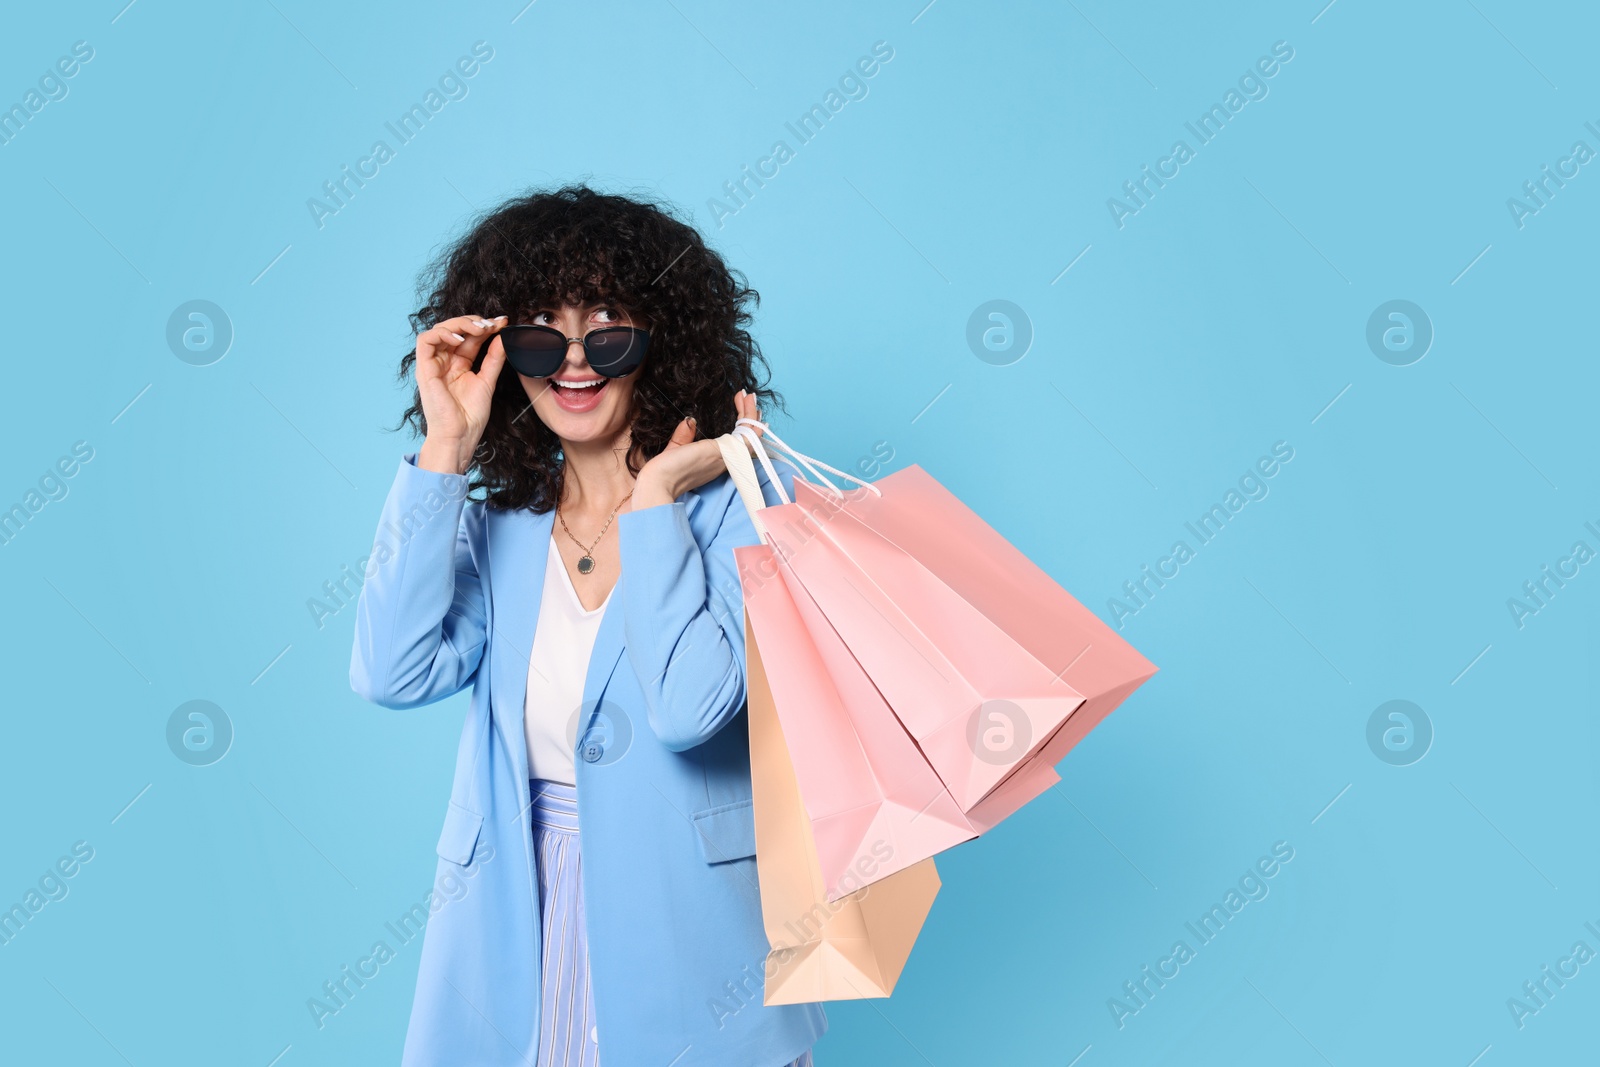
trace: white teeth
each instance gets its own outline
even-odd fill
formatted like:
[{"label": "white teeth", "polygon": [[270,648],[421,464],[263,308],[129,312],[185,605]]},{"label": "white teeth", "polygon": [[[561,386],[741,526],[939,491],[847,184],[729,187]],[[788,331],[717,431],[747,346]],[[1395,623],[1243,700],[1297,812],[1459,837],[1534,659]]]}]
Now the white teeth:
[{"label": "white teeth", "polygon": [[582,389],[595,388],[604,383],[605,379],[597,379],[586,381],[557,381],[556,384],[564,388],[573,389]]}]

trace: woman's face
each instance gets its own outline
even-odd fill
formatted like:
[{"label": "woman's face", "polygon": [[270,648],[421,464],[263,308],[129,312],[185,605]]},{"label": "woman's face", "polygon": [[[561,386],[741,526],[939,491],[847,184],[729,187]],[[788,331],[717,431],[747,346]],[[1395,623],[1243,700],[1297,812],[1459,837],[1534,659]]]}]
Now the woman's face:
[{"label": "woman's face", "polygon": [[[612,379],[601,376],[589,366],[582,343],[574,341],[567,346],[565,361],[550,378],[519,377],[537,416],[564,442],[614,441],[623,436],[631,422],[633,393],[639,370],[621,378]],[[581,338],[590,331],[610,326],[648,327],[612,303],[596,303],[546,308],[519,320],[523,324],[551,326],[569,338]]]}]

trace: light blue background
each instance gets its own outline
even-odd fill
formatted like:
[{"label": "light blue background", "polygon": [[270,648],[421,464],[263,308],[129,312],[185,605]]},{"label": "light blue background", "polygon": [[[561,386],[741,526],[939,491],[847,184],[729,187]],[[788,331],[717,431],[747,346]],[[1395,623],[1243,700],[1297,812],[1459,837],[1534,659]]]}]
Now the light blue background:
[{"label": "light blue background", "polygon": [[[982,4],[961,0],[759,6],[703,1],[323,5],[290,0],[222,5],[115,0],[11,9],[0,45],[0,102],[13,102],[78,39],[96,55],[0,153],[8,359],[0,506],[10,507],[80,439],[95,455],[0,553],[6,699],[0,903],[10,904],[79,839],[96,855],[0,954],[0,1060],[86,1064],[396,1063],[419,959],[414,941],[319,1031],[305,1004],[428,890],[465,697],[405,714],[370,707],[347,688],[352,612],[315,624],[306,602],[367,550],[405,437],[388,433],[408,395],[394,380],[418,269],[479,210],[529,186],[581,178],[678,202],[763,294],[757,329],[791,409],[781,426],[802,447],[842,465],[889,441],[893,464],[923,464],[1097,612],[1280,440],[1295,457],[1124,629],[1162,671],[1062,763],[1063,783],[989,836],[940,859],[944,888],[892,1000],[832,1005],[818,1064],[1542,1064],[1593,1059],[1600,1036],[1600,964],[1591,963],[1519,1030],[1505,1002],[1600,923],[1600,870],[1594,846],[1597,567],[1587,567],[1519,629],[1506,603],[1600,521],[1594,442],[1597,167],[1589,165],[1519,230],[1505,203],[1600,121],[1592,43],[1600,23],[1585,5],[1508,3]],[[305,205],[479,39],[495,58],[322,229]],[[1123,229],[1105,206],[1280,39],[1295,58]],[[1106,1005],[1279,840],[1296,857],[1121,1030]],[[707,204],[880,39],[895,58],[721,229]],[[1425,359],[1401,368],[1379,360],[1364,341],[1368,315],[1392,298],[1419,303],[1437,332]],[[193,298],[220,304],[237,334],[224,359],[202,368],[178,360],[164,340],[168,315]],[[224,760],[193,768],[167,749],[167,717],[193,698],[224,707],[237,733]],[[1417,702],[1436,732],[1421,762],[1391,767],[1367,747],[1367,717],[1391,698]],[[1010,367],[981,362],[964,341],[969,315],[992,298],[1025,308],[1035,339]]]}]

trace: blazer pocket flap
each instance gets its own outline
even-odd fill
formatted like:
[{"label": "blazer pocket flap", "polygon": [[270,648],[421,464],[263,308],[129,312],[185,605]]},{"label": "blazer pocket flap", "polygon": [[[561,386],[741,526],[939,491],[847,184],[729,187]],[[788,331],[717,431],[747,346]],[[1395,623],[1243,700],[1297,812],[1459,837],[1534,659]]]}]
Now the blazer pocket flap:
[{"label": "blazer pocket flap", "polygon": [[464,867],[471,863],[483,821],[483,816],[451,801],[447,813],[442,832],[437,845],[437,853],[441,857]]},{"label": "blazer pocket flap", "polygon": [[698,845],[702,858],[710,865],[755,855],[756,845],[752,801],[747,799],[702,810],[693,814],[692,819],[697,832]]}]

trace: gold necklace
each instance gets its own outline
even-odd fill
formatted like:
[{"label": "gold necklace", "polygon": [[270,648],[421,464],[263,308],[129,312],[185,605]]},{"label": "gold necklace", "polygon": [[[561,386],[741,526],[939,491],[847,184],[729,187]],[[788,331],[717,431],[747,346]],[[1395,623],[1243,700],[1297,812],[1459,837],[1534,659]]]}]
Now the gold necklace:
[{"label": "gold necklace", "polygon": [[599,535],[589,545],[585,545],[571,532],[562,516],[559,503],[556,510],[557,517],[563,530],[584,552],[578,562],[578,572],[583,575],[589,575],[595,568],[595,561],[592,556],[593,549],[605,535],[623,505],[632,495],[631,489],[629,494],[623,497],[612,510]]}]

